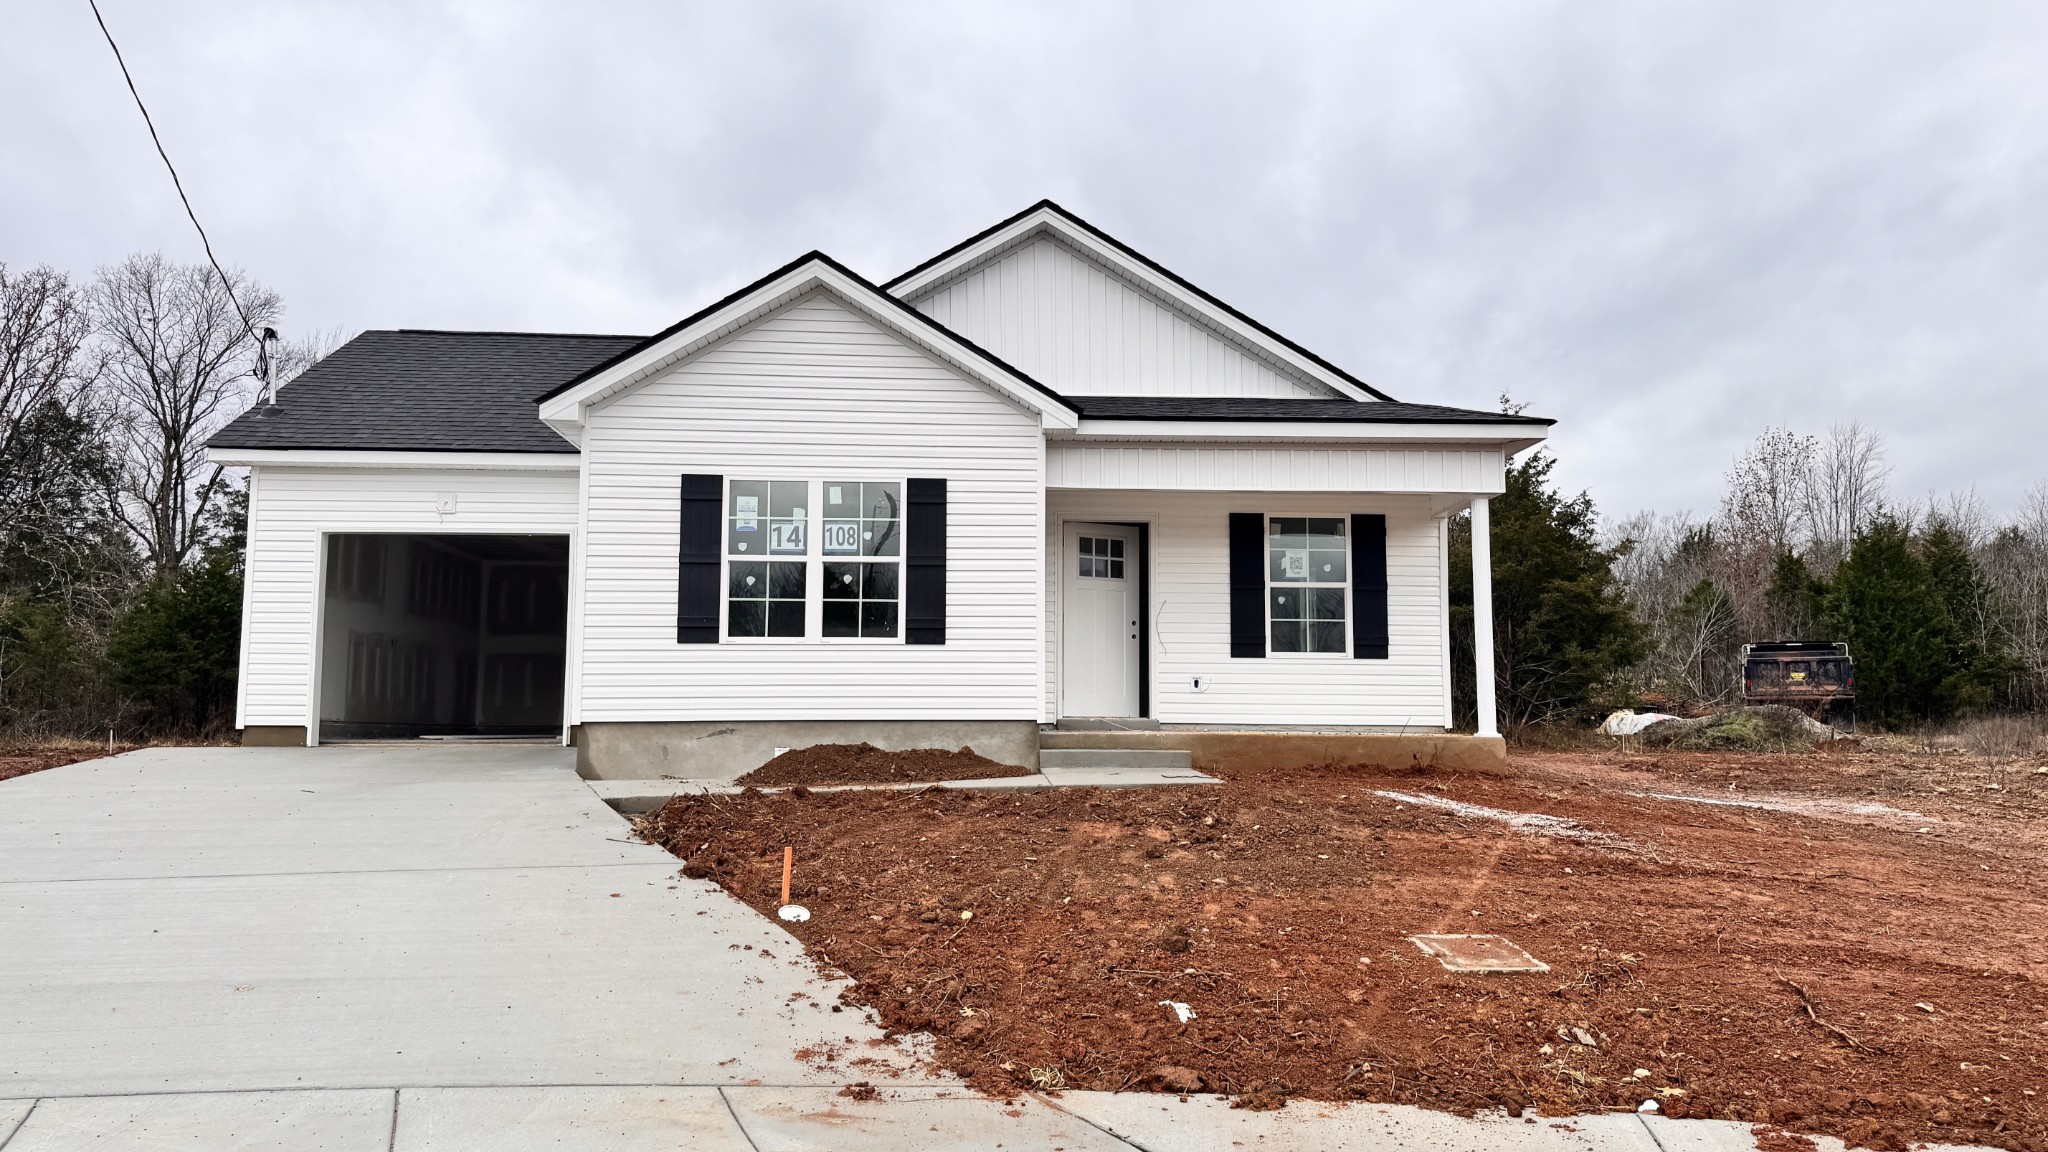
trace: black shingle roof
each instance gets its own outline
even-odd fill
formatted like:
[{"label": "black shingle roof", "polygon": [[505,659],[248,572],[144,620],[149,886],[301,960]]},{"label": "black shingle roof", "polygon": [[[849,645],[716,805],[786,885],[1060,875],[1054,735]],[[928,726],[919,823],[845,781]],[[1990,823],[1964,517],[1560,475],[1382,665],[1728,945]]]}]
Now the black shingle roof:
[{"label": "black shingle roof", "polygon": [[209,441],[210,447],[243,448],[575,453],[576,448],[538,419],[533,397],[643,341],[637,336],[399,330],[365,331],[280,389],[276,411],[251,410],[226,426]]},{"label": "black shingle roof", "polygon": [[1072,396],[1065,398],[1085,419],[1159,421],[1321,421],[1371,423],[1433,423],[1549,426],[1556,421],[1545,418],[1432,405],[1382,401],[1363,402],[1344,399],[1168,396]]}]

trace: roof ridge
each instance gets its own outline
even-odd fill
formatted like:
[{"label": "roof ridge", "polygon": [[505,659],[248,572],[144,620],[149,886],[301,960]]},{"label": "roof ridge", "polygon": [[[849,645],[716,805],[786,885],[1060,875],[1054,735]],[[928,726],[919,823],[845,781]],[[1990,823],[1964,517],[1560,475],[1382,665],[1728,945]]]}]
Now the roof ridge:
[{"label": "roof ridge", "polygon": [[645,338],[643,334],[633,334],[489,330],[415,328],[398,328],[394,329],[365,329],[363,334],[374,332],[390,334],[417,335],[496,336],[562,339],[617,339],[640,340]]}]

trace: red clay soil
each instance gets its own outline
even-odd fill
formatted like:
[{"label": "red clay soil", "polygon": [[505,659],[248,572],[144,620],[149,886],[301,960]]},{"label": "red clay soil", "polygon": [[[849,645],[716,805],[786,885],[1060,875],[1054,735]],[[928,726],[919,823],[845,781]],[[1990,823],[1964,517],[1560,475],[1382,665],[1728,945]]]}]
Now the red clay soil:
[{"label": "red clay soil", "polygon": [[[643,832],[766,914],[777,903],[782,846],[796,847],[795,896],[814,917],[790,928],[820,961],[857,979],[847,999],[877,1009],[891,1031],[931,1031],[944,1065],[994,1094],[1029,1086],[1231,1093],[1257,1107],[1291,1096],[1412,1103],[1463,1113],[1494,1107],[1556,1115],[1630,1108],[1654,1097],[1669,1115],[1731,1118],[1888,1149],[1923,1140],[2048,1149],[2048,883],[2038,865],[2048,841],[2048,772],[1942,757],[1518,754],[1507,778],[1331,770],[1232,778],[1223,787],[982,793],[947,791],[678,797],[642,823]],[[1543,974],[1454,976],[1404,938],[1413,933],[1502,933],[1552,966]],[[1537,829],[1421,802],[1429,798],[1564,820]],[[1752,808],[1646,797],[1653,791],[1779,806]],[[1197,1016],[1183,1026],[1161,1001],[1186,1002]]]},{"label": "red clay soil", "polygon": [[825,744],[788,751],[738,779],[737,784],[758,787],[821,786],[847,784],[915,783],[1025,776],[1032,774],[1026,769],[993,761],[967,748],[958,751],[928,748],[889,752],[864,742],[857,744]]},{"label": "red clay soil", "polygon": [[35,772],[101,757],[109,754],[102,748],[86,745],[77,747],[21,747],[0,749],[0,782]]}]

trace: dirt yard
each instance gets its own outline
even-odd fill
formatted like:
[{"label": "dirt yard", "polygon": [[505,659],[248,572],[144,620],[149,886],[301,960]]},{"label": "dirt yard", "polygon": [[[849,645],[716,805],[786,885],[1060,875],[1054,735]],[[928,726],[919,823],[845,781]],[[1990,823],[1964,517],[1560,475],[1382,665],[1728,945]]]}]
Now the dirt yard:
[{"label": "dirt yard", "polygon": [[[1735,1118],[1887,1149],[1922,1140],[2048,1149],[2048,765],[1905,753],[1757,754],[1518,753],[1509,777],[1335,771],[1231,778],[1223,787],[984,794],[942,791],[680,797],[642,823],[644,832],[766,914],[776,905],[783,845],[796,848],[795,897],[814,917],[792,928],[819,960],[858,979],[848,998],[877,1009],[892,1030],[933,1032],[941,1061],[991,1093],[1026,1087],[1231,1092],[1255,1108],[1292,1096],[1413,1103],[1460,1112],[1497,1107],[1555,1115],[1658,1104],[1671,1115]],[[1452,975],[1405,938],[1416,933],[1501,933],[1552,966],[1545,974]]]},{"label": "dirt yard", "polygon": [[993,761],[967,748],[957,751],[941,749],[883,750],[865,742],[858,744],[828,744],[787,751],[740,778],[737,783],[758,787],[819,786],[845,784],[916,783],[1027,776],[1030,770]]},{"label": "dirt yard", "polygon": [[[105,746],[80,741],[66,741],[57,743],[0,747],[0,782],[44,770],[109,755]],[[119,746],[115,751],[130,751],[133,746]]]}]

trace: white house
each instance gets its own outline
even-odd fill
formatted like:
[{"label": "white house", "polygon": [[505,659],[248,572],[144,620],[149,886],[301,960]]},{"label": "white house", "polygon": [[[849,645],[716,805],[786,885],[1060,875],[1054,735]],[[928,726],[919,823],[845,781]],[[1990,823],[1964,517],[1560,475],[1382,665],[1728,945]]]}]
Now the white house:
[{"label": "white house", "polygon": [[[1046,201],[878,286],[815,251],[650,337],[399,330],[364,332],[212,439],[213,460],[250,468],[249,542],[238,724],[251,744],[469,733],[547,732],[577,744],[588,775],[732,776],[787,746],[865,740],[887,747],[968,745],[995,758],[1032,765],[1049,726],[1143,730],[1155,745],[1226,731],[1431,735],[1440,747],[1451,724],[1447,516],[1472,509],[1475,587],[1488,596],[1486,511],[1511,455],[1544,440],[1550,420],[1395,401]],[[1478,684],[1491,697],[1490,613],[1482,605]],[[1491,699],[1481,699],[1480,747],[1497,749]]]}]

